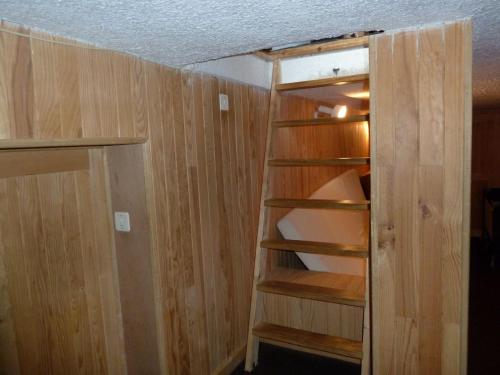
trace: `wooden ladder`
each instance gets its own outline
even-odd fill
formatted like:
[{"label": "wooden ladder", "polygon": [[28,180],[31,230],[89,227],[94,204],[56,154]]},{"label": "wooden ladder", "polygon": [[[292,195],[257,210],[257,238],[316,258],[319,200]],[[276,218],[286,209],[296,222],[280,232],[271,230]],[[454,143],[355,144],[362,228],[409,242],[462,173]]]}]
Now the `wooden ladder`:
[{"label": "wooden ladder", "polygon": [[[341,209],[350,210],[369,210],[370,201],[363,201],[300,199],[283,199],[270,197],[270,173],[273,167],[302,166],[363,165],[369,164],[369,157],[351,157],[320,159],[271,159],[274,132],[281,127],[316,126],[334,126],[339,124],[368,121],[368,116],[353,116],[342,119],[330,118],[279,121],[279,93],[290,90],[328,86],[341,82],[367,81],[369,74],[280,84],[280,58],[289,57],[286,53],[273,59],[273,75],[270,99],[266,151],[261,198],[251,305],[246,357],[245,370],[249,372],[257,365],[259,342],[264,342],[283,347],[360,363],[362,367],[362,374],[368,374],[370,370],[369,353],[369,269],[367,260],[365,277],[334,274],[302,270],[279,268],[270,274],[266,274],[266,258],[268,250],[297,251],[308,253],[365,258],[369,257],[369,246],[358,245],[263,238],[268,221],[269,208]],[[268,293],[359,307],[363,309],[362,341],[357,341],[278,325],[260,321],[264,302],[262,293]],[[346,277],[361,285],[358,289],[345,289]],[[367,45],[367,39],[349,43],[348,47]],[[291,55],[300,55],[292,51]]]}]

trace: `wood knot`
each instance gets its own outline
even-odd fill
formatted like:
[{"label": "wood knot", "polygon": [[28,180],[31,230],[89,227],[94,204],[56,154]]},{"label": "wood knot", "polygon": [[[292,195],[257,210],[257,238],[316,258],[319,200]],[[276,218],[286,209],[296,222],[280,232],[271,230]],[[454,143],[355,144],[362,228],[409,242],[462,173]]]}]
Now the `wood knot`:
[{"label": "wood knot", "polygon": [[422,218],[426,219],[431,217],[432,215],[432,213],[429,207],[424,203],[420,200],[418,201],[422,216]]}]

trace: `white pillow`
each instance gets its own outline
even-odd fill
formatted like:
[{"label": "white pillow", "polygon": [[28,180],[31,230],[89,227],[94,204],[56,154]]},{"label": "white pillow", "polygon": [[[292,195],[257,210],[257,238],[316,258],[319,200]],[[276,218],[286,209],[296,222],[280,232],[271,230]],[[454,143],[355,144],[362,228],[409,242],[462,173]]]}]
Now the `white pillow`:
[{"label": "white pillow", "polygon": [[[368,241],[369,219],[369,211],[326,209],[303,209],[295,208],[282,218],[277,225],[280,232],[285,239],[363,245],[367,245]],[[365,276],[365,259],[353,257],[321,255],[296,252],[307,268],[311,270]],[[308,199],[361,200],[366,199],[356,170],[352,169],[329,181],[312,194]]]}]

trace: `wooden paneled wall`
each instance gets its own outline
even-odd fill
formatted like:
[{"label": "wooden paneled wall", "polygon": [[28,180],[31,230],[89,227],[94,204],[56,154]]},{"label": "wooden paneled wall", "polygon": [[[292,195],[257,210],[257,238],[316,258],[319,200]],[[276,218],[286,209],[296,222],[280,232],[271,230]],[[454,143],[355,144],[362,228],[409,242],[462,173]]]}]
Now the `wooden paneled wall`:
[{"label": "wooden paneled wall", "polygon": [[[81,308],[72,298],[72,293],[89,305],[89,333],[97,349],[82,345],[93,356],[91,360],[77,358],[77,364],[94,373],[124,373],[139,368],[155,371],[155,364],[140,364],[147,354],[147,344],[151,345],[151,362],[155,360],[155,346],[158,353],[161,373],[207,374],[230,368],[243,356],[248,318],[267,118],[268,91],[211,77],[182,72],[111,51],[100,50],[3,22],[1,28],[29,35],[25,37],[0,31],[0,139],[42,138],[133,137],[151,136],[142,150],[143,164],[130,161],[130,171],[110,154],[109,173],[112,179],[109,194],[113,199],[113,208],[130,210],[132,223],[140,216],[149,223],[139,225],[139,232],[113,237],[111,226],[90,218],[89,210],[81,212],[72,207],[69,230],[75,237],[67,240],[84,242],[82,251],[99,251],[94,258],[83,258],[85,262],[111,262],[115,273],[107,273],[96,282],[119,282],[120,288],[113,287],[113,298],[105,298],[111,287],[85,286],[85,299],[78,286],[71,284],[57,303],[65,304],[59,309]],[[30,268],[24,274],[17,271],[25,269],[16,247],[8,247],[5,267],[0,269],[1,301],[11,301],[10,307],[2,305],[2,314],[18,305],[33,314],[24,326],[36,325],[52,305],[52,300],[41,297],[58,295],[67,284],[45,284],[34,296],[44,301],[42,308],[31,310],[31,294],[18,292],[19,300],[13,301],[10,279],[54,277],[71,278],[71,274],[39,274],[47,270]],[[32,197],[47,203],[47,215],[58,224],[60,204],[54,192],[71,188],[62,183],[68,179],[55,168],[56,175],[43,173],[38,177],[8,178],[10,193],[26,180],[43,181],[41,193]],[[59,361],[64,355],[62,343],[88,333],[65,315],[71,322],[62,329],[56,319],[44,325],[57,332],[57,346],[49,354]],[[146,258],[137,260],[132,269],[148,272],[147,257],[151,257],[152,292],[155,327],[149,323],[141,326],[138,317],[149,316],[147,277],[134,275],[129,264],[139,253]],[[3,327],[18,327],[9,319],[1,320],[0,352],[14,342],[24,346],[24,331]],[[18,349],[18,358],[31,351],[31,358],[46,355],[52,331],[42,331],[31,347]],[[89,230],[75,224],[76,219],[94,224],[101,236],[111,237],[111,246],[93,248],[87,243]],[[46,254],[43,246],[36,242],[27,242],[27,251],[45,259],[48,268],[65,267],[59,253]],[[101,328],[107,321],[94,323],[102,302],[108,314],[116,302],[123,312],[115,321],[124,325]],[[38,230],[41,237],[46,225],[27,216],[32,213],[27,209],[13,212]],[[227,93],[230,103],[230,112],[219,112],[218,93]],[[22,163],[6,169],[15,174],[24,168],[30,173],[31,165]],[[16,225],[17,221],[2,213],[4,225]],[[58,251],[64,251],[66,262],[78,261],[61,246]],[[53,44],[38,38],[60,40],[74,45]],[[128,186],[123,178],[128,172],[135,183]],[[139,307],[132,302],[144,287]],[[98,206],[111,215],[111,204]],[[81,200],[95,193],[86,189]],[[9,237],[2,235],[0,245],[4,246]],[[41,160],[58,162],[44,154]],[[55,190],[44,189],[50,180]],[[7,355],[13,365],[22,363]],[[91,172],[67,172],[77,176]],[[44,364],[40,371],[50,372]],[[30,367],[21,373],[33,373]],[[95,272],[105,271],[101,265]],[[147,210],[140,210],[145,201]],[[8,198],[3,204],[13,204]]]},{"label": "wooden paneled wall", "polygon": [[[0,31],[0,121],[0,139],[46,139],[100,137],[144,137],[147,133],[147,115],[145,111],[145,86],[142,61],[131,56],[88,46],[66,39],[32,31],[28,29],[2,21],[0,25],[2,29],[26,35],[26,37]],[[41,39],[60,41],[71,45],[51,43]]]},{"label": "wooden paneled wall", "polygon": [[144,165],[143,156],[143,144],[105,147],[108,169],[112,212],[129,212],[131,232],[121,232],[115,231],[115,243],[122,312],[123,328],[127,369],[129,374],[160,374],[158,339],[156,324],[151,252],[151,237],[146,202]]},{"label": "wooden paneled wall", "polygon": [[461,21],[433,27],[383,34],[372,37],[370,43],[371,117],[372,145],[372,234],[373,368],[374,374],[466,374],[469,243],[470,153],[471,131],[471,21]]},{"label": "wooden paneled wall", "polygon": [[499,107],[483,108],[474,108],[473,112],[472,163],[471,210],[471,234],[478,236],[481,234],[483,219],[483,191],[487,188],[500,187],[500,154],[498,151],[500,148],[500,105]]},{"label": "wooden paneled wall", "polygon": [[[158,326],[160,334],[161,360],[164,372],[201,374],[215,372],[225,367],[232,358],[242,358],[247,332],[256,231],[267,118],[268,91],[205,76],[183,73],[148,63],[145,67],[146,75],[150,140],[146,146],[148,204],[153,243],[153,272],[155,276]],[[230,108],[228,112],[220,112],[218,101],[219,93],[228,94]]]},{"label": "wooden paneled wall", "polygon": [[0,291],[0,372],[6,374],[73,374],[82,373],[105,374],[126,373],[120,301],[107,188],[104,157],[101,149],[68,149],[37,151],[13,151],[0,153]]}]

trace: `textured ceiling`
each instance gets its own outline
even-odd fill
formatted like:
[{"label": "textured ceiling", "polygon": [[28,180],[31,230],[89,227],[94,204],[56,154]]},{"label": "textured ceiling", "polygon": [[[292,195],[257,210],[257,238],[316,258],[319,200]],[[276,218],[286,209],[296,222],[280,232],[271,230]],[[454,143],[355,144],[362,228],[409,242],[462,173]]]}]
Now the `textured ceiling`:
[{"label": "textured ceiling", "polygon": [[86,41],[100,46],[127,52],[151,60],[171,66],[175,66],[238,54],[287,43],[333,36],[359,30],[381,29],[388,30],[472,16],[474,23],[474,93],[477,100],[483,102],[500,99],[500,0],[341,0],[337,1],[311,0],[145,0],[0,0],[0,18]]}]

